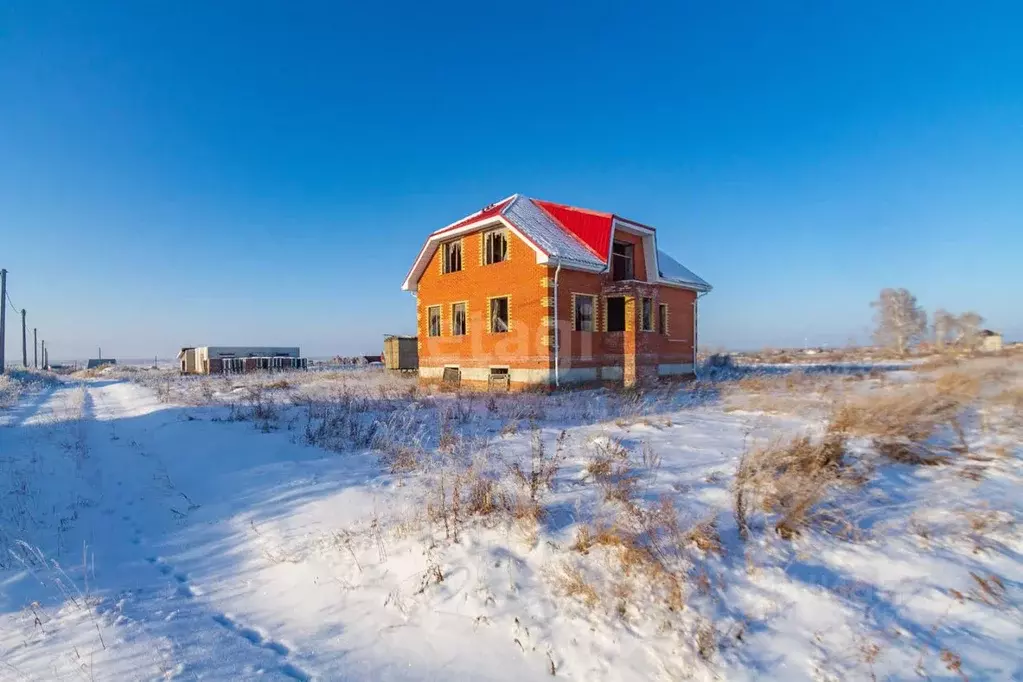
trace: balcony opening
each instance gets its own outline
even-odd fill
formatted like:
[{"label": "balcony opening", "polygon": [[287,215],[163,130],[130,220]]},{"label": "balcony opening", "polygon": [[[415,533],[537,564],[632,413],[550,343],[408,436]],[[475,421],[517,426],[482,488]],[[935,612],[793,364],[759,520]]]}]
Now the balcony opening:
[{"label": "balcony opening", "polygon": [[612,247],[612,279],[616,281],[629,280],[634,279],[634,269],[633,265],[634,245],[629,243],[615,241]]}]

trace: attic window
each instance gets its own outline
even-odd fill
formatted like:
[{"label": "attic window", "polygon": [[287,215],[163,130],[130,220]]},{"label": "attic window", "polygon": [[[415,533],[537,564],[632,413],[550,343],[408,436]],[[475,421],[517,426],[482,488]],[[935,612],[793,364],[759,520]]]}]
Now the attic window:
[{"label": "attic window", "polygon": [[443,259],[443,273],[448,273],[462,271],[462,244],[460,240],[443,244],[443,249],[442,253]]},{"label": "attic window", "polygon": [[484,263],[488,265],[498,263],[507,260],[508,250],[508,242],[506,233],[502,230],[485,233],[484,238]]}]

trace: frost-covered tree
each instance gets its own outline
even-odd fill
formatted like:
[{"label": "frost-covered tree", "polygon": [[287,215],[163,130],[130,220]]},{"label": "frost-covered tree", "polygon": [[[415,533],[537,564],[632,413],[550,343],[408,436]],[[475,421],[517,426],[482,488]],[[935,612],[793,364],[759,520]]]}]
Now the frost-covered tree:
[{"label": "frost-covered tree", "polygon": [[911,293],[904,288],[896,289],[885,288],[881,291],[878,299],[871,304],[876,310],[875,316],[876,324],[874,339],[880,345],[895,348],[900,355],[904,354],[910,346],[925,335],[928,327],[926,313]]},{"label": "frost-covered tree", "polygon": [[975,348],[979,342],[979,334],[980,328],[984,321],[984,318],[975,312],[970,311],[960,314],[956,319],[956,342],[968,348]]},{"label": "frost-covered tree", "polygon": [[941,307],[933,313],[933,329],[935,346],[939,349],[943,349],[954,337],[957,327],[958,320],[956,316]]}]

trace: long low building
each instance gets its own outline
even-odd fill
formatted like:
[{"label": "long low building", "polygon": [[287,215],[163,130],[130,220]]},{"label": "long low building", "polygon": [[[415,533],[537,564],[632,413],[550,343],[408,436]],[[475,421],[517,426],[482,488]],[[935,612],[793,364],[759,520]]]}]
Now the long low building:
[{"label": "long low building", "polygon": [[206,347],[182,347],[177,357],[181,373],[186,374],[203,374],[236,373],[265,370],[307,369],[307,358],[302,358],[298,347],[242,347],[208,346]]}]

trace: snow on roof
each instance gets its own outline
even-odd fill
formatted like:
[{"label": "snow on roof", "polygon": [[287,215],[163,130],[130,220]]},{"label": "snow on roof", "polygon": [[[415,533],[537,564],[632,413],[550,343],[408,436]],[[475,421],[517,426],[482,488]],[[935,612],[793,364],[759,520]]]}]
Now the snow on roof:
[{"label": "snow on roof", "polygon": [[565,266],[601,270],[606,266],[606,260],[600,258],[529,198],[517,194],[504,210],[503,215],[548,255],[560,260]]},{"label": "snow on roof", "polygon": [[657,256],[659,275],[662,279],[678,284],[689,286],[694,289],[702,291],[711,291],[711,285],[681,264],[665,252],[658,250]]},{"label": "snow on roof", "polygon": [[702,291],[710,291],[710,285],[662,251],[656,249],[656,238],[653,228],[611,214],[533,199],[519,194],[515,194],[431,233],[408,274],[402,288],[414,291],[429,259],[438,245],[449,234],[464,233],[501,221],[515,229],[537,253],[537,263],[550,258],[567,268],[598,272],[607,270],[612,232],[617,224],[637,226],[645,229],[656,256],[658,278],[663,282]]}]

